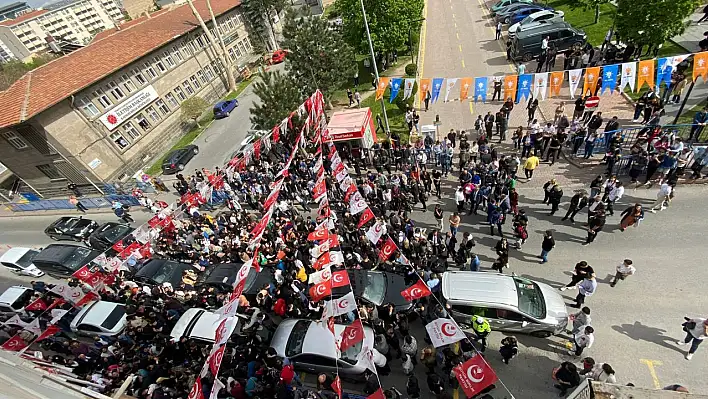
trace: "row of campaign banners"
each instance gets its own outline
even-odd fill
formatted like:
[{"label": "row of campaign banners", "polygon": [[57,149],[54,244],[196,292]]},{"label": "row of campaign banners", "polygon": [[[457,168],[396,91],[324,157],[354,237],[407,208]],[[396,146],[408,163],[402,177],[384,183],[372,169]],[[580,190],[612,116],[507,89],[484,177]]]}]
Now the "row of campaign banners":
[{"label": "row of campaign banners", "polygon": [[[524,98],[528,99],[532,94],[534,98],[542,98],[559,96],[567,72],[569,85],[570,97],[574,98],[579,84],[583,82],[583,95],[589,92],[594,95],[598,88],[601,94],[607,91],[624,90],[628,85],[631,91],[639,91],[645,84],[652,88],[660,88],[662,81],[668,90],[671,84],[671,76],[676,67],[692,54],[687,54],[679,56],[667,57],[641,61],[552,72],[507,75],[503,77],[425,78],[419,79],[419,90],[420,102],[427,98],[434,103],[438,101],[443,87],[446,88],[444,102],[452,100],[451,95],[459,82],[459,100],[465,100],[471,97],[475,102],[479,100],[486,101],[490,88],[490,81],[502,83],[503,98],[511,98],[517,102]],[[376,100],[382,99],[386,89],[390,87],[390,102],[393,102],[403,87],[403,99],[410,98],[417,78],[400,78],[380,77],[376,91]],[[708,77],[708,52],[694,53],[693,80],[701,76],[705,82]]]}]

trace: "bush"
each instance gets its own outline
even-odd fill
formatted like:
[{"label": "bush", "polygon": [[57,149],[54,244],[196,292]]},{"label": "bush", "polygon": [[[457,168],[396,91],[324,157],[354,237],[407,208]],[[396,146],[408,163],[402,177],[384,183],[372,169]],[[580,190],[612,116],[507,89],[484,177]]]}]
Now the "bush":
[{"label": "bush", "polygon": [[[402,112],[406,112],[408,108],[412,108],[415,97],[418,93],[418,85],[416,80],[413,86],[411,94],[407,99],[403,100],[404,95],[404,91],[402,88],[394,101],[394,103]],[[406,68],[407,69],[408,65]]]},{"label": "bush", "polygon": [[414,64],[407,64],[405,68],[405,74],[412,77],[416,75],[417,70],[417,66]]}]

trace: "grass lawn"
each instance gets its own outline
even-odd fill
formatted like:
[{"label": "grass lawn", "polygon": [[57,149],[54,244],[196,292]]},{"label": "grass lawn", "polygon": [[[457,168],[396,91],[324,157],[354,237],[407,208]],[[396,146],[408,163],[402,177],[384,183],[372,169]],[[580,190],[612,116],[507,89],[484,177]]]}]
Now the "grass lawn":
[{"label": "grass lawn", "polygon": [[[401,138],[402,143],[409,143],[409,134],[407,126],[405,122],[405,112],[399,109],[395,104],[389,103],[389,89],[384,94],[387,115],[389,122],[389,126],[391,133],[397,133]],[[376,118],[376,114],[381,114],[383,119],[383,114],[380,100],[378,101],[375,100],[375,95],[371,95],[361,103],[361,107],[367,107],[371,108],[373,118]],[[385,134],[378,133],[376,138],[380,141],[386,138]],[[399,96],[403,96],[403,91],[399,92]]]},{"label": "grass lawn", "polygon": [[708,105],[708,101],[703,101],[699,104],[698,104],[692,108],[684,111],[678,120],[676,124],[693,124],[693,118],[697,112],[701,111],[705,107]]}]

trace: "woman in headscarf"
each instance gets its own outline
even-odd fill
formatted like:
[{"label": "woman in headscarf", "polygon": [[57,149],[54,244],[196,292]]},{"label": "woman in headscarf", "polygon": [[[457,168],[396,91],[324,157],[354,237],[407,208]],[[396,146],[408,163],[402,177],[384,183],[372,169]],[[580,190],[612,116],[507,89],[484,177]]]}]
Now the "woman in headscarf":
[{"label": "woman in headscarf", "polygon": [[628,227],[633,226],[638,227],[641,221],[644,217],[644,212],[641,204],[636,203],[626,209],[621,213],[620,230],[623,231]]}]

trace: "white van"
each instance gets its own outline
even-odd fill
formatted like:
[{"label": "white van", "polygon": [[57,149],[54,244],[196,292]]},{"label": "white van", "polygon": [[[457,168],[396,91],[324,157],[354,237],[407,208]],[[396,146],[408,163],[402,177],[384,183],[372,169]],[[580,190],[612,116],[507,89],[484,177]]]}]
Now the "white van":
[{"label": "white van", "polygon": [[564,331],[568,321],[568,315],[563,297],[550,286],[521,277],[486,272],[453,271],[442,274],[442,293],[452,315],[462,326],[471,326],[473,316],[482,316],[488,320],[493,330],[526,333],[539,337],[547,337]]}]

